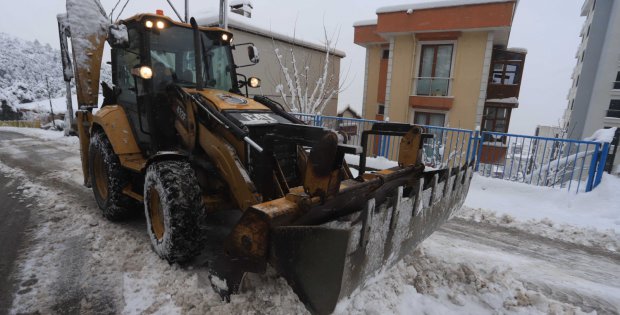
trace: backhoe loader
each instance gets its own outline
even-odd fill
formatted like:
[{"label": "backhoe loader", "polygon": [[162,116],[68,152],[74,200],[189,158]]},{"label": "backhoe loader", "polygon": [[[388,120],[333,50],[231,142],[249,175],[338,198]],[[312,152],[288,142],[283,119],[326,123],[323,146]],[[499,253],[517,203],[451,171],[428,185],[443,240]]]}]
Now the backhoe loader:
[{"label": "backhoe loader", "polygon": [[[323,314],[332,312],[339,300],[348,296],[371,276],[399,261],[450,217],[462,204],[467,193],[472,174],[470,162],[440,170],[425,172],[420,153],[424,139],[431,136],[420,126],[395,123],[377,123],[362,133],[362,146],[347,145],[336,131],[305,124],[275,101],[263,96],[247,98],[247,88],[257,87],[261,80],[238,75],[232,53],[234,49],[248,49],[248,59],[258,63],[257,49],[251,44],[232,44],[233,34],[225,29],[198,26],[193,18],[189,23],[176,21],[162,14],[139,14],[104,27],[88,25],[107,19],[92,19],[101,8],[97,0],[68,0],[61,41],[70,36],[73,63],[63,51],[64,70],[74,73],[78,97],[77,124],[85,186],[91,187],[103,217],[119,221],[143,207],[152,248],[164,260],[181,263],[194,259],[208,244],[216,249],[206,258],[217,291],[225,298],[238,291],[245,272],[264,273],[270,265],[286,280],[310,312]],[[376,135],[399,136],[398,166],[381,171],[365,171],[369,138]],[[110,45],[113,86],[103,85],[103,105],[98,109],[99,73],[106,39]],[[359,173],[354,177],[344,158],[345,154],[360,155]]]}]

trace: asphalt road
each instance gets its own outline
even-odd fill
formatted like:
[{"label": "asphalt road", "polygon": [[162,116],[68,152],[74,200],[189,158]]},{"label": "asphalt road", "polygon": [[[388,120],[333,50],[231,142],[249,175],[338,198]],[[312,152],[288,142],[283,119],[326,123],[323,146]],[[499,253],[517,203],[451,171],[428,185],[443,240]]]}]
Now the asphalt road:
[{"label": "asphalt road", "polygon": [[[579,306],[584,310],[595,310],[600,314],[619,314],[619,301],[587,291],[589,285],[620,290],[620,254],[543,237],[518,230],[454,218],[428,240],[437,244],[441,254],[452,255],[460,249],[476,248],[481,254],[482,260],[492,260],[491,252],[519,261],[524,260],[527,264],[515,264],[513,268],[520,274],[525,285],[557,300]],[[116,270],[93,266],[87,250],[93,246],[93,241],[82,235],[76,235],[63,240],[61,257],[62,261],[58,263],[62,277],[53,280],[56,289],[49,305],[44,305],[47,301],[41,301],[35,310],[44,313],[78,314],[83,313],[118,313],[125,303],[118,288],[123,286],[122,274]],[[19,188],[19,179],[13,180],[0,170],[0,258],[0,314],[6,313],[16,295],[27,294],[28,287],[38,280],[29,273],[19,273],[20,253],[27,252],[34,243],[30,232],[38,223],[37,213],[41,213],[37,202],[24,197]],[[6,131],[0,131],[0,162],[8,167],[22,170],[27,178],[45,187],[51,187],[65,195],[74,209],[89,209],[89,213],[96,213],[96,207],[90,190],[82,186],[76,178],[65,178],[58,171],[72,167],[75,174],[79,163],[79,152],[63,148],[58,148],[58,144]],[[113,228],[122,230],[146,243],[143,218],[133,222],[117,225]],[[95,278],[99,283],[91,283],[93,275],[110,272],[105,278]],[[564,286],[561,279],[567,279],[583,287]],[[118,257],[121,266],[132,258],[128,257]],[[58,220],[71,220],[70,216]],[[147,250],[145,255],[155,255]]]},{"label": "asphalt road", "polygon": [[27,290],[27,286],[21,288],[19,280],[15,275],[16,261],[20,251],[26,248],[28,243],[26,231],[29,225],[29,220],[30,212],[26,204],[32,201],[18,196],[18,182],[5,176],[4,174],[0,173],[0,254],[0,295],[0,314],[4,314],[8,312],[12,302],[14,293],[23,290]]}]

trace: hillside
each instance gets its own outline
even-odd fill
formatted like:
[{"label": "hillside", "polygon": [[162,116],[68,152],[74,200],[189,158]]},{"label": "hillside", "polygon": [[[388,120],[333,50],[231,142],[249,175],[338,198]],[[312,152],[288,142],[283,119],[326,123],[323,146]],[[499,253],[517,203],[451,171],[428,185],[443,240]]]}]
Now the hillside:
[{"label": "hillside", "polygon": [[[49,88],[52,99],[65,96],[65,84],[63,80],[60,53],[59,49],[54,49],[48,44],[41,44],[37,40],[29,41],[17,38],[5,33],[0,33],[0,103],[5,104],[2,111],[8,107],[5,106],[15,107],[19,104],[28,103],[49,98],[46,83],[46,76],[49,81]],[[109,66],[105,64],[101,79],[107,81],[111,81],[111,72]]]}]

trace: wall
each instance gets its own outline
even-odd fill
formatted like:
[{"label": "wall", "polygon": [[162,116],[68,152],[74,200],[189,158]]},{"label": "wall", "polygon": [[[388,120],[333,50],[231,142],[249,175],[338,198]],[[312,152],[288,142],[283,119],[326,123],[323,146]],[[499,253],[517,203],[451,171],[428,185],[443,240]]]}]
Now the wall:
[{"label": "wall", "polygon": [[367,73],[365,90],[366,92],[366,98],[364,101],[364,113],[362,114],[364,119],[368,119],[375,120],[378,108],[377,103],[377,87],[379,83],[379,71],[383,48],[379,45],[367,46],[368,60],[368,69]]},{"label": "wall", "polygon": [[588,40],[585,55],[581,68],[581,72],[578,83],[574,101],[573,111],[572,111],[568,128],[568,137],[574,139],[580,139],[591,135],[585,135],[585,131],[586,120],[595,119],[592,117],[588,117],[589,108],[591,103],[592,95],[599,65],[601,53],[605,39],[613,0],[597,0]]},{"label": "wall", "polygon": [[390,89],[390,105],[389,113],[390,121],[395,122],[408,122],[409,118],[409,97],[411,93],[413,66],[413,62],[415,51],[415,40],[412,34],[394,37],[394,46],[392,68],[392,77]]},{"label": "wall", "polygon": [[480,94],[480,91],[487,40],[487,32],[463,32],[457,43],[456,50],[455,68],[453,73],[454,81],[452,89],[452,94],[454,97],[454,102],[448,118],[449,127],[468,129],[475,130],[476,126],[476,117],[477,105]]},{"label": "wall", "polygon": [[[283,84],[286,88],[286,83],[276,56],[274,50],[274,45],[279,48],[279,51],[286,61],[291,77],[293,73],[292,65],[290,63],[291,58],[290,50],[293,46],[289,43],[237,29],[230,25],[230,30],[233,34],[234,42],[236,44],[251,42],[259,49],[260,61],[257,65],[237,69],[237,72],[249,76],[255,76],[261,79],[262,85],[260,89],[249,89],[249,93],[251,97],[256,94],[263,94],[270,97],[283,104],[281,97],[276,91],[276,85]],[[322,74],[325,57],[325,52],[299,46],[295,46],[294,49],[296,59],[301,72],[308,63],[310,81],[315,82]],[[330,55],[330,76],[334,76],[332,84],[337,87],[339,83],[340,63],[340,57]],[[247,46],[243,46],[234,51],[234,56],[237,64],[242,65],[250,63],[247,56]],[[324,115],[335,116],[337,112],[338,95],[336,94],[329,102],[322,114]],[[308,94],[312,93],[314,85],[311,85]]]}]

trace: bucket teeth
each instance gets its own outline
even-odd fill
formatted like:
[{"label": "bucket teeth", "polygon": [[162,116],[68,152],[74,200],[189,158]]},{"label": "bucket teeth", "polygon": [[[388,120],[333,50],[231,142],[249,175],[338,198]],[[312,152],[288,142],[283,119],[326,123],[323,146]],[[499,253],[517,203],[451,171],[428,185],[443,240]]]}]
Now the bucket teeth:
[{"label": "bucket teeth", "polygon": [[292,226],[275,228],[272,232],[270,262],[290,284],[301,300],[311,312],[319,314],[331,313],[339,300],[347,297],[356,289],[363,286],[368,279],[393,265],[406,255],[411,253],[420,243],[450,218],[453,213],[461,207],[468,190],[472,174],[470,166],[438,171],[433,174],[424,174],[430,177],[430,183],[426,184],[423,176],[411,186],[397,186],[379,205],[374,198],[367,201],[364,209],[347,220],[336,220],[317,226]]}]

